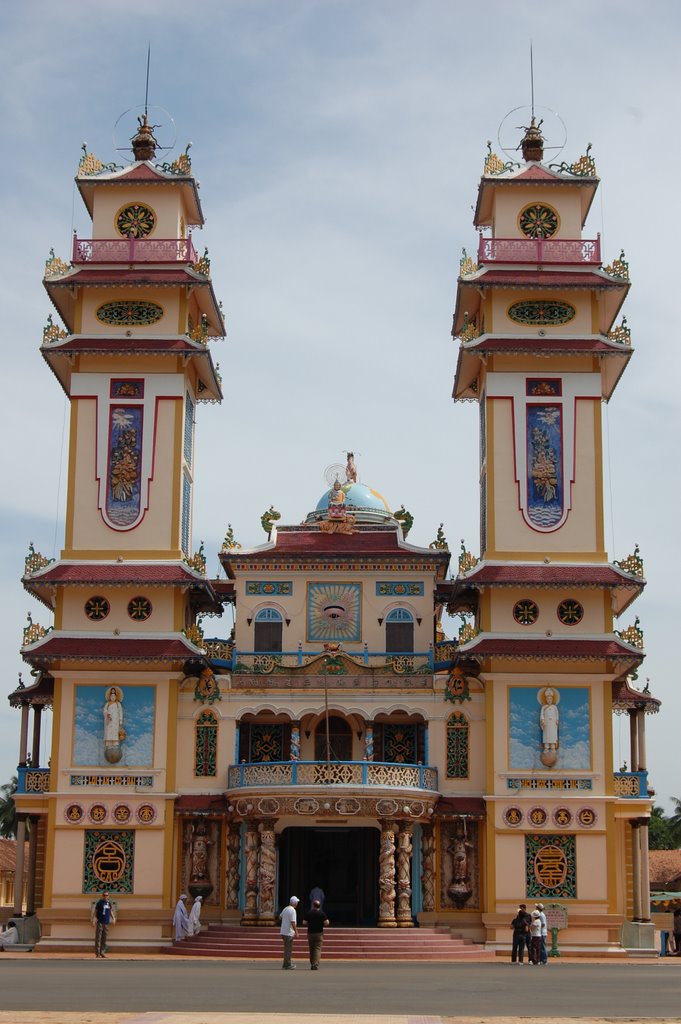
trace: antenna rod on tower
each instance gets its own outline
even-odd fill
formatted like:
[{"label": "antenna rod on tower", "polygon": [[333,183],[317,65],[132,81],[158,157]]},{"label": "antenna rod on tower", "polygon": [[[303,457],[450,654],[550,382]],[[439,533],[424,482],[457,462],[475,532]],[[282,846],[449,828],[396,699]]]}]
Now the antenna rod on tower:
[{"label": "antenna rod on tower", "polygon": [[148,96],[149,84],[150,62],[150,41],[148,44],[147,67],[146,72],[145,103],[145,119],[147,118],[148,110]]},{"label": "antenna rod on tower", "polygon": [[531,113],[532,119],[533,121],[535,116],[534,95],[534,86],[533,63],[533,50],[532,39],[530,45],[530,60],[531,82]]}]

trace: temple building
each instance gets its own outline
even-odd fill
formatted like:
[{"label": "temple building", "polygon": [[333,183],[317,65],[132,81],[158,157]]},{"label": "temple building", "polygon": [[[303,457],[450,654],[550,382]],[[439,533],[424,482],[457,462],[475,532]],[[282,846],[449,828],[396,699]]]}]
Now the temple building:
[{"label": "temple building", "polygon": [[[22,584],[54,617],[48,628],[29,619],[21,652],[35,679],[8,697],[20,713],[16,917],[25,884],[27,913],[40,921],[40,949],[73,949],[89,945],[91,902],[107,888],[119,907],[112,949],[160,949],[171,944],[171,911],[181,892],[203,897],[203,924],[273,926],[290,895],[322,887],[333,923],[370,928],[445,927],[494,951],[507,951],[517,902],[545,904],[563,950],[589,955],[652,949],[647,834],[652,802],[647,781],[644,717],[660,703],[635,683],[644,648],[640,624],[613,629],[646,584],[639,552],[613,562],[605,551],[601,412],[633,354],[629,329],[618,317],[630,284],[624,255],[604,267],[598,240],[581,236],[599,182],[590,152],[572,164],[545,164],[540,124],[525,128],[519,163],[487,154],[473,219],[480,236],[477,259],[462,258],[452,333],[460,344],[452,397],[480,405],[480,554],[462,548],[454,566],[442,527],[428,548],[409,543],[411,517],[362,479],[353,454],[329,471],[321,496],[310,486],[308,513],[300,525],[284,524],[273,506],[262,515],[265,543],[242,547],[229,526],[220,554],[226,578],[208,579],[204,551],[193,551],[194,430],[200,404],[223,398],[208,342],[226,333],[207,258],[195,252],[190,230],[204,223],[189,155],[158,164],[156,139],[145,117],[131,142],[132,163],[117,168],[84,151],[75,181],[92,222],[91,239],[75,238],[70,263],[50,254],[43,281],[61,325],[49,317],[40,351],[72,403],[66,534],[60,558],[50,561],[30,546]],[[630,718],[630,764],[613,764],[613,720],[617,713]],[[41,711],[54,709],[50,761],[40,766]],[[219,617],[231,605],[236,615],[231,633]]]}]

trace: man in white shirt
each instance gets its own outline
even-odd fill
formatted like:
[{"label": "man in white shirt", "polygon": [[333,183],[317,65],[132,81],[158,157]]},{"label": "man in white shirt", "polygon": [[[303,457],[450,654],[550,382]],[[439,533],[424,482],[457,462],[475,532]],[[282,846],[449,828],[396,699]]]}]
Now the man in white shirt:
[{"label": "man in white shirt", "polygon": [[4,950],[5,948],[18,943],[18,931],[14,921],[10,920],[6,929],[0,933],[0,949]]},{"label": "man in white shirt", "polygon": [[291,961],[293,944],[293,940],[297,932],[297,915],[296,910],[299,900],[296,896],[292,896],[289,905],[281,912],[280,917],[281,922],[280,933],[283,941],[284,953],[282,969],[295,969],[295,965]]},{"label": "man in white shirt", "polygon": [[539,913],[541,924],[541,942],[540,965],[547,965],[548,956],[547,945],[548,930],[547,927],[547,920],[543,903],[536,903],[536,908]]}]

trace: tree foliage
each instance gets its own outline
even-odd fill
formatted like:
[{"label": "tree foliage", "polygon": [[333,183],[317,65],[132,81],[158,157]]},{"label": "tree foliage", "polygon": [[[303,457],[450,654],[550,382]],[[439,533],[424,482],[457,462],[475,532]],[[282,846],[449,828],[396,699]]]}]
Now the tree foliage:
[{"label": "tree foliage", "polygon": [[0,786],[0,836],[7,838],[16,838],[16,808],[14,798],[18,781],[15,775],[9,782]]},{"label": "tree foliage", "polygon": [[681,846],[681,798],[673,798],[676,812],[669,816],[665,815],[663,809],[657,805],[653,807],[649,824],[649,848],[655,850],[675,850]]}]

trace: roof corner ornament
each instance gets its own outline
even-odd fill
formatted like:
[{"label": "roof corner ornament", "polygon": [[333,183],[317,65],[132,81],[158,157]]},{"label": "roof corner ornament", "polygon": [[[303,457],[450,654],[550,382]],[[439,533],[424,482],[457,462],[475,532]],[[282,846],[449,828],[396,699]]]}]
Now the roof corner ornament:
[{"label": "roof corner ornament", "polygon": [[405,508],[404,504],[394,513],[394,518],[401,524],[403,537],[405,540],[413,525],[414,518]]},{"label": "roof corner ornament", "polygon": [[263,529],[269,538],[270,536],[275,522],[281,519],[281,513],[276,510],[273,505],[270,505],[269,509],[264,512],[261,517],[261,524]]}]

